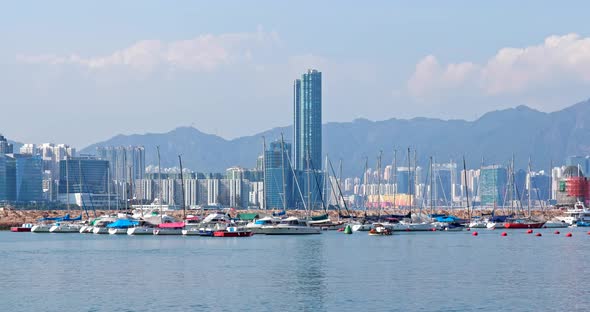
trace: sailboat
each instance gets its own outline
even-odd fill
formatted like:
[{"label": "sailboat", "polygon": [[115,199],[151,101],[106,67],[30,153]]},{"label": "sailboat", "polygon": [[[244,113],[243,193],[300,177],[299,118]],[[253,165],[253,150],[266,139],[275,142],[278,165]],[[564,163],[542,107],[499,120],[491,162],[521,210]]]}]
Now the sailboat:
[{"label": "sailboat", "polygon": [[[528,217],[522,218],[516,218],[507,220],[504,225],[504,228],[509,229],[525,229],[538,228],[542,228],[545,223],[544,221],[538,221],[533,219],[531,213],[531,187],[529,182],[528,199]],[[531,164],[529,158],[528,171],[528,178],[530,182],[531,175]]]}]

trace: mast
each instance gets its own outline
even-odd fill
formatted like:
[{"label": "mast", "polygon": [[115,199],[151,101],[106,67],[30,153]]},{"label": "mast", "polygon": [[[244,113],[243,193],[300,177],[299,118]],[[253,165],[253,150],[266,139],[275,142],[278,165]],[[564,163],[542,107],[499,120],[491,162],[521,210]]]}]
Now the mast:
[{"label": "mast", "polygon": [[409,146],[407,150],[408,166],[408,179],[407,177],[408,183],[408,192],[410,196],[409,197],[409,209],[410,215],[412,211],[413,197],[413,192],[411,184],[411,163],[410,148]]},{"label": "mast", "polygon": [[88,214],[87,210],[85,208],[83,196],[83,179],[81,167],[81,158],[78,162],[79,176],[79,187],[81,203],[82,208],[86,214],[87,219],[89,217]]},{"label": "mast", "polygon": [[180,172],[181,186],[182,200],[181,205],[182,203],[183,213],[183,219],[186,220],[186,213],[185,194],[184,184],[183,173],[183,169],[181,155],[178,155],[179,160]]},{"label": "mast", "polygon": [[161,169],[160,152],[160,148],[158,144],[157,148],[158,166],[158,173],[159,193],[159,200],[160,220],[161,224],[163,221],[162,201],[162,188],[163,190],[161,175]]},{"label": "mast", "polygon": [[528,171],[527,175],[528,179],[527,178],[528,186],[527,194],[528,200],[528,212],[529,216],[527,217],[531,218],[531,191],[532,187],[531,174],[531,158],[529,157],[528,163],[528,167],[527,171]]},{"label": "mast", "polygon": [[108,208],[109,214],[112,214],[111,207],[111,189],[110,172],[110,166],[108,166],[107,175],[107,184],[108,202]]},{"label": "mast", "polygon": [[431,155],[429,159],[430,179],[430,202],[430,213],[432,216],[434,207],[433,206],[433,159]]},{"label": "mast", "polygon": [[263,172],[263,209],[266,210],[267,208],[267,200],[266,196],[267,192],[266,177],[266,141],[264,136],[262,137],[263,139],[263,168],[262,166]]},{"label": "mast", "polygon": [[124,158],[124,162],[125,182],[125,206],[127,212],[129,209],[129,193],[128,176],[129,171],[127,161],[127,152],[125,149]]},{"label": "mast", "polygon": [[327,214],[328,211],[329,203],[329,196],[327,192],[327,188],[329,179],[330,177],[328,167],[328,154],[326,154],[325,161],[325,167],[323,183],[323,190],[322,195],[323,193],[323,199],[322,201]]},{"label": "mast", "polygon": [[[414,197],[417,197],[418,192],[417,188],[418,184],[417,169],[417,151],[415,148],[414,153],[414,169],[413,173],[414,181]],[[422,205],[419,209],[419,214],[421,214]]]},{"label": "mast", "polygon": [[467,210],[469,217],[470,221],[471,219],[471,212],[469,204],[469,194],[467,184],[467,176],[466,165],[465,156],[463,156],[463,165],[464,179],[465,183],[464,184],[466,196],[466,200]]},{"label": "mast", "polygon": [[[69,185],[69,162],[68,164],[69,155],[66,154],[66,192],[67,196],[66,201],[68,214],[70,211],[70,204]],[[66,152],[67,154],[67,151]]]},{"label": "mast", "polygon": [[285,170],[284,158],[285,154],[284,149],[284,140],[282,132],[281,135],[281,164],[282,180],[283,200],[283,210],[286,211],[286,183]]},{"label": "mast", "polygon": [[366,218],[367,214],[367,180],[368,162],[368,157],[366,157],[365,160],[365,165],[363,175],[363,180],[364,184],[363,191],[363,200],[365,216]]},{"label": "mast", "polygon": [[395,148],[394,151],[393,165],[392,169],[394,177],[393,186],[394,190],[393,197],[393,206],[394,210],[396,207],[396,203],[397,185],[397,151]]},{"label": "mast", "polygon": [[306,181],[307,187],[307,207],[309,207],[310,213],[312,208],[311,205],[311,167],[309,164],[309,149],[307,152],[306,159],[307,157],[306,163],[307,161],[307,183]]},{"label": "mast", "polygon": [[379,156],[377,162],[378,183],[378,196],[377,200],[378,210],[378,219],[380,218],[381,208],[381,167],[382,155],[382,151],[380,151]]}]

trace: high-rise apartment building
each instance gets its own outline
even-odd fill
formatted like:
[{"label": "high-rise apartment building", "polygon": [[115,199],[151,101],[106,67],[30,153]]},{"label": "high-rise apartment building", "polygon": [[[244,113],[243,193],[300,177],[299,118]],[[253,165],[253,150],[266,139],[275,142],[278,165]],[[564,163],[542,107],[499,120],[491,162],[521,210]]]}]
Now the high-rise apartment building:
[{"label": "high-rise apartment building", "polygon": [[503,200],[505,195],[508,178],[508,173],[506,168],[498,165],[491,165],[480,168],[480,188],[481,204],[485,206],[491,206],[493,205],[500,206],[504,204]]},{"label": "high-rise apartment building", "polygon": [[294,147],[294,165],[296,170],[305,170],[311,168],[321,171],[322,165],[322,73],[314,69],[310,69],[294,82],[294,137],[293,141]]},{"label": "high-rise apartment building", "polygon": [[265,168],[264,186],[266,190],[266,205],[267,209],[275,209],[294,208],[293,195],[293,176],[292,171],[289,165],[289,156],[291,153],[291,144],[287,143],[282,143],[279,141],[271,142],[265,153]]}]

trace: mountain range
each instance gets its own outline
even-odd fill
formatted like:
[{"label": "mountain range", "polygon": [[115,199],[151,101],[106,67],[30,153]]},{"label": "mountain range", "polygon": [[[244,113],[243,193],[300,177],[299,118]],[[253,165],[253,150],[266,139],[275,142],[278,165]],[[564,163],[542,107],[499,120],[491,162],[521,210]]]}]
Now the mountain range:
[{"label": "mountain range", "polygon": [[[323,125],[323,151],[334,163],[343,158],[344,174],[350,176],[360,176],[364,166],[364,158],[368,157],[370,167],[374,167],[379,151],[383,150],[383,166],[392,162],[394,148],[398,151],[398,166],[407,165],[407,149],[417,150],[418,165],[427,165],[429,157],[433,156],[437,162],[455,161],[462,168],[462,157],[465,156],[468,168],[479,168],[482,163],[487,164],[507,164],[514,153],[517,168],[526,168],[530,156],[534,170],[548,169],[551,163],[562,164],[568,155],[590,155],[590,99],[562,110],[549,113],[540,112],[525,106],[490,112],[473,121],[424,118],[404,119],[391,119],[380,121],[357,119],[351,122],[330,122]],[[192,127],[180,127],[166,133],[154,133],[127,135],[118,135],[108,140],[94,144],[82,149],[81,153],[95,153],[97,146],[142,145],[146,148],[146,164],[156,164],[156,146],[160,145],[163,167],[177,166],[177,155],[182,155],[184,167],[201,172],[222,172],[230,166],[255,167],[257,157],[263,150],[262,136],[269,141],[279,139],[282,132],[286,141],[292,141],[292,127],[277,127],[255,135],[228,140],[218,136],[204,133]]]}]

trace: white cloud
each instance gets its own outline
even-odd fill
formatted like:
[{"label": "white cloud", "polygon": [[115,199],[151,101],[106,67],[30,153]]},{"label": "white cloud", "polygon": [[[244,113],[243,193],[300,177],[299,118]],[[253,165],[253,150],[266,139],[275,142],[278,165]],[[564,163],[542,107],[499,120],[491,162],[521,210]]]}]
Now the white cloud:
[{"label": "white cloud", "polygon": [[230,33],[218,35],[204,34],[192,39],[168,42],[157,40],[145,40],[139,41],[126,48],[116,51],[109,55],[92,57],[85,57],[75,54],[67,56],[45,55],[18,55],[17,60],[22,63],[58,65],[69,64],[81,66],[93,70],[107,69],[113,67],[124,67],[143,72],[149,72],[160,66],[176,69],[181,69],[195,71],[211,71],[220,66],[232,64],[241,61],[250,61],[253,57],[253,50],[266,46],[275,44],[280,40],[275,32],[265,32],[260,26],[256,32],[246,33]]},{"label": "white cloud", "polygon": [[502,48],[484,64],[477,64],[470,62],[453,63],[441,65],[435,56],[429,55],[417,63],[413,74],[407,83],[409,94],[418,99],[430,99],[448,95],[456,95],[466,92],[479,94],[481,96],[521,96],[537,90],[549,88],[568,82],[585,85],[590,85],[590,38],[583,38],[576,34],[569,34],[562,36],[551,36],[545,39],[543,44],[521,48]]}]

